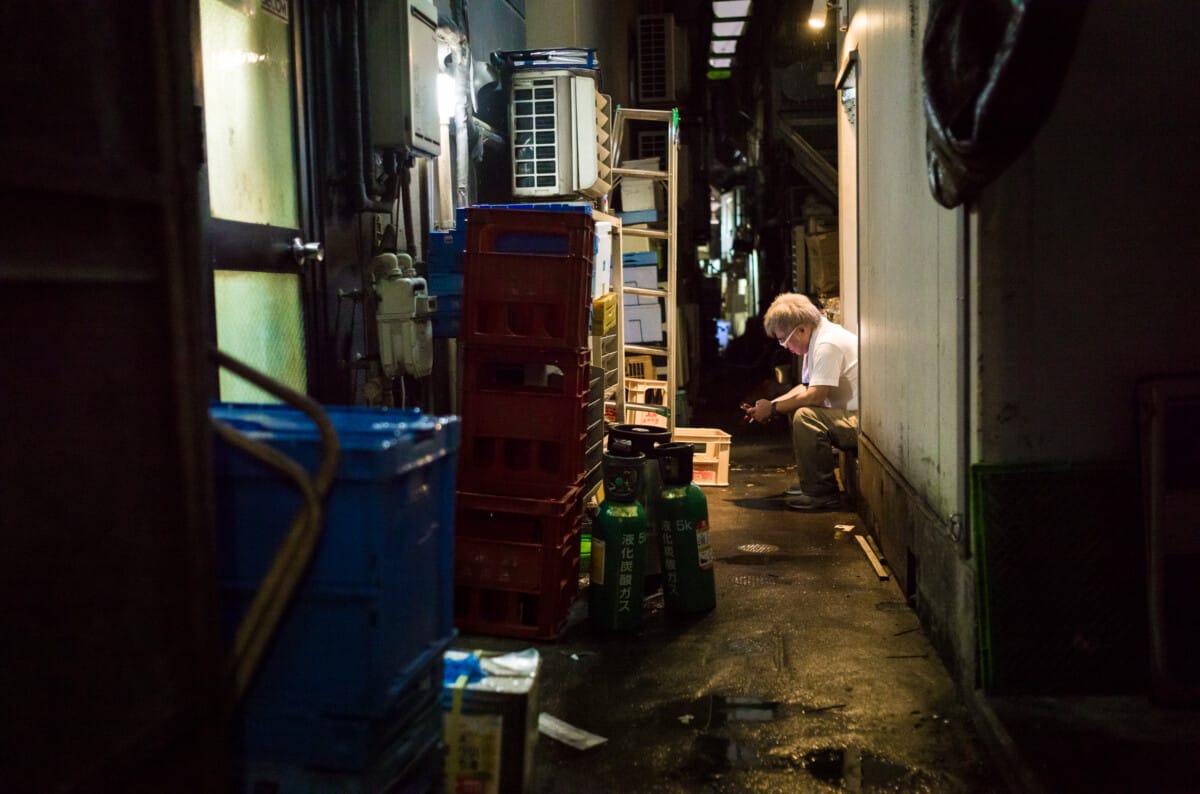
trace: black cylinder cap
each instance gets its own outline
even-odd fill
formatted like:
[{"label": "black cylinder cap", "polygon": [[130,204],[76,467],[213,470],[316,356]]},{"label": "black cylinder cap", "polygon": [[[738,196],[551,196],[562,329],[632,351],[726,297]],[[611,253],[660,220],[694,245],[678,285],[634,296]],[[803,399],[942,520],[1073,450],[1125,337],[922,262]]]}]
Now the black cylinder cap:
[{"label": "black cylinder cap", "polygon": [[619,441],[624,441],[629,443],[634,451],[640,452],[649,456],[656,444],[669,442],[671,437],[670,431],[666,428],[646,425],[628,424],[615,424],[608,427],[608,447],[611,451]]},{"label": "black cylinder cap", "polygon": [[663,482],[667,485],[685,485],[692,482],[694,448],[692,444],[681,442],[673,442],[659,445],[654,449],[654,455],[658,458]]}]

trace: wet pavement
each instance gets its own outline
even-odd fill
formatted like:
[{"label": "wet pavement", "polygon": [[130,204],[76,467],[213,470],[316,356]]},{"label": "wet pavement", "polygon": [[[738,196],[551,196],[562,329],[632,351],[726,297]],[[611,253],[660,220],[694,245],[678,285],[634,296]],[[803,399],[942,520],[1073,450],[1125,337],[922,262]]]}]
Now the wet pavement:
[{"label": "wet pavement", "polygon": [[[647,600],[643,628],[628,637],[594,633],[586,619],[586,594],[580,598],[570,626],[558,643],[532,643],[544,656],[539,709],[608,740],[603,745],[580,751],[542,735],[537,745],[533,792],[769,792],[868,791],[978,793],[1007,791],[947,672],[893,579],[881,580],[854,536],[866,531],[853,512],[800,513],[786,509],[782,492],[794,478],[785,437],[760,434],[733,444],[729,487],[705,487],[716,561],[717,609],[684,622],[665,615],[660,595]],[[488,650],[517,650],[531,642],[465,635],[457,645]]]}]

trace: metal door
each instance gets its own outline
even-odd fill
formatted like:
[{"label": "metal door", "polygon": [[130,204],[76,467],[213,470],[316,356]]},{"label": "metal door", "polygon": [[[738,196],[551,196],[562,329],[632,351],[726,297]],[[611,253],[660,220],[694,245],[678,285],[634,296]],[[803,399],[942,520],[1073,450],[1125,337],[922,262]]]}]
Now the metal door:
[{"label": "metal door", "polygon": [[[205,179],[201,179],[205,256],[212,272],[213,335],[218,348],[303,393],[307,392],[313,324],[311,320],[314,292],[311,272],[323,257],[319,243],[310,241],[313,214],[307,204],[306,143],[300,110],[303,106],[297,4],[287,0],[199,0],[197,10],[201,69],[199,97],[205,133]],[[245,402],[273,401],[271,396],[224,370],[219,377],[220,399]]]}]

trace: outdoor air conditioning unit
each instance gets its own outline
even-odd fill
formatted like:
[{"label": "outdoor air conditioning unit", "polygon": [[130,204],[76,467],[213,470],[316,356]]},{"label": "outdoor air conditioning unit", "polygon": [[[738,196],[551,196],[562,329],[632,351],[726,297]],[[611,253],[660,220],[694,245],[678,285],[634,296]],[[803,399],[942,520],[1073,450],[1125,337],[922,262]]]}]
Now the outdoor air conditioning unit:
[{"label": "outdoor air conditioning unit", "polygon": [[669,103],[675,101],[675,90],[674,15],[669,13],[638,15],[636,23],[636,86],[638,102],[642,104]]},{"label": "outdoor air conditioning unit", "polygon": [[523,71],[513,77],[510,107],[510,124],[513,166],[513,195],[520,197],[567,196],[575,193],[597,198],[609,192],[610,154],[608,144],[611,128],[608,97],[597,92],[595,78],[565,70]]}]

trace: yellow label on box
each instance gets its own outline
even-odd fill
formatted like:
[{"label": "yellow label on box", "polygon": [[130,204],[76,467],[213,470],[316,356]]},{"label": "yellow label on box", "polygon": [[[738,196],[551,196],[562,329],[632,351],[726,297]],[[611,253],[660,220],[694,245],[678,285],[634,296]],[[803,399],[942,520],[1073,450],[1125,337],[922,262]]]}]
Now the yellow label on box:
[{"label": "yellow label on box", "polygon": [[[503,732],[501,715],[485,714],[481,715],[455,714],[449,712],[444,715],[445,739],[451,746],[446,758],[447,791],[456,794],[500,794],[501,751]],[[457,735],[455,735],[455,722],[457,722]],[[455,761],[457,768],[450,768]]]}]

